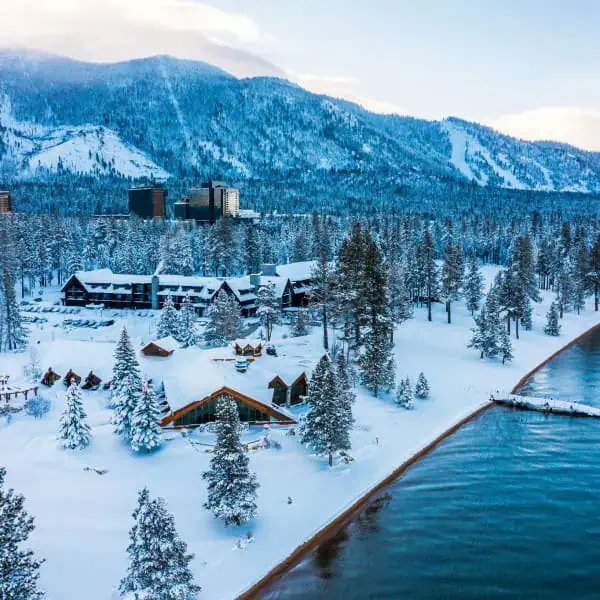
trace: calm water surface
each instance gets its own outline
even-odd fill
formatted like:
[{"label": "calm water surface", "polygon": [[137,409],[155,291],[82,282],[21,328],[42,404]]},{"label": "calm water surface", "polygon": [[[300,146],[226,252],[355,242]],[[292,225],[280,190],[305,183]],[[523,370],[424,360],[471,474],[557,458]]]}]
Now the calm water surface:
[{"label": "calm water surface", "polygon": [[[579,599],[600,599],[600,420],[575,418],[498,408],[491,409],[462,428],[411,469],[356,516],[335,538],[326,542],[259,596],[270,600],[317,599],[479,599],[486,598]],[[528,383],[523,393],[573,399],[600,406],[600,332],[577,344],[542,370]]]}]

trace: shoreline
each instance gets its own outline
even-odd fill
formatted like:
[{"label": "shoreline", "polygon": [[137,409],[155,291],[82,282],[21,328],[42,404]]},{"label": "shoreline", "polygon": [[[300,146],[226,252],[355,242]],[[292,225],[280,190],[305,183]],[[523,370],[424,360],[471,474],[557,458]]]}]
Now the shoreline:
[{"label": "shoreline", "polygon": [[[275,566],[256,582],[235,597],[235,600],[253,600],[257,594],[279,577],[292,568],[305,556],[318,545],[330,537],[345,524],[378,493],[397,479],[412,465],[426,456],[442,442],[463,426],[485,412],[492,407],[498,405],[494,400],[488,400],[463,417],[429,442],[362,495],[349,506],[293,550],[293,552]],[[575,337],[550,355],[519,379],[518,383],[511,389],[511,394],[516,394],[519,388],[533,375],[557,356],[575,344],[583,338],[600,328],[600,322],[591,327]]]}]

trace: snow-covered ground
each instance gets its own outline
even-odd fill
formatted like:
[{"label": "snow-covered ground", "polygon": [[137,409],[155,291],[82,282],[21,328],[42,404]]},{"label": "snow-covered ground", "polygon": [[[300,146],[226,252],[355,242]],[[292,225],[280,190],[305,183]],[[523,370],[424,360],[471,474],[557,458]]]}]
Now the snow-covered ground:
[{"label": "snow-covered ground", "polygon": [[[243,527],[225,527],[202,507],[207,492],[201,476],[211,456],[191,440],[210,444],[209,434],[195,433],[186,439],[178,433],[165,433],[163,448],[148,456],[135,456],[112,432],[106,392],[83,392],[93,436],[91,447],[80,453],[62,450],[55,440],[59,417],[64,405],[64,386],[60,381],[46,394],[53,402],[51,413],[39,421],[20,413],[8,423],[0,419],[0,462],[8,468],[7,483],[26,496],[26,509],[35,517],[36,527],[29,545],[48,561],[42,567],[41,581],[51,600],[105,600],[111,598],[126,568],[126,547],[138,490],[146,484],[153,495],[163,495],[175,516],[178,530],[196,556],[192,564],[204,600],[224,600],[232,598],[258,580],[298,546],[417,451],[493,395],[505,395],[521,377],[551,353],[599,321],[590,302],[582,315],[566,314],[560,338],[546,337],[541,331],[552,295],[545,293],[543,303],[534,306],[534,331],[521,333],[521,339],[515,342],[515,360],[510,364],[480,360],[477,352],[466,347],[473,320],[460,302],[453,309],[453,325],[447,325],[443,305],[434,306],[434,323],[427,323],[425,310],[416,310],[415,318],[398,328],[395,335],[397,378],[409,375],[414,382],[420,371],[424,371],[432,387],[431,398],[418,402],[412,412],[395,405],[391,396],[377,399],[359,388],[355,407],[356,427],[352,435],[354,463],[327,468],[327,460],[314,457],[283,429],[273,427],[270,435],[281,443],[281,450],[262,449],[251,452],[250,461],[260,483],[257,520]],[[113,348],[122,324],[127,321],[137,344],[152,338],[152,319],[131,314],[115,317],[116,323],[108,328],[72,330],[68,333],[50,322],[70,315],[51,315],[43,330],[32,324],[32,340],[39,342],[43,368],[70,365],[84,377],[91,368],[105,376],[111,369]],[[284,328],[275,330],[275,344],[285,347],[286,355],[316,360],[321,355],[320,331],[316,328],[310,336],[282,340]],[[18,380],[28,356],[0,354],[0,370]],[[262,437],[263,430],[255,427],[246,434],[250,440]],[[209,374],[182,372],[182,377],[201,379]],[[251,530],[256,541],[238,544]],[[103,475],[83,469],[88,466],[109,471]],[[491,280],[496,268],[484,268],[486,279]],[[260,358],[249,371],[260,368]]]}]

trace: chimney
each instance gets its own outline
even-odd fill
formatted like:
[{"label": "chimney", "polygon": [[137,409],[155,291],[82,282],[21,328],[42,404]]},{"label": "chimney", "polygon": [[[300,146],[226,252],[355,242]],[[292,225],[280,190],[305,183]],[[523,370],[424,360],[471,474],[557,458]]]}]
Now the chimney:
[{"label": "chimney", "polygon": [[272,263],[264,263],[261,265],[261,269],[262,275],[267,276],[276,276],[276,265]]},{"label": "chimney", "polygon": [[254,286],[255,287],[259,287],[261,282],[261,275],[259,274],[250,274],[250,285]]}]

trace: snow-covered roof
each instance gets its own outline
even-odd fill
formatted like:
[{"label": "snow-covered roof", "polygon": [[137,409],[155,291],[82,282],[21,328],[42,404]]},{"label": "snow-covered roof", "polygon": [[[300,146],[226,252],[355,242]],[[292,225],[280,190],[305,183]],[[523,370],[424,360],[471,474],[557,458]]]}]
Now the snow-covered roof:
[{"label": "snow-covered roof", "polygon": [[232,343],[233,346],[237,345],[241,347],[245,347],[247,345],[251,345],[252,347],[256,347],[259,345],[263,345],[264,341],[260,339],[256,338],[257,339],[250,339],[246,338],[244,339],[238,339],[233,342]]},{"label": "snow-covered roof", "polygon": [[260,276],[260,286],[273,286],[275,294],[277,298],[281,298],[283,295],[286,286],[289,280],[289,277],[277,276]]},{"label": "snow-covered roof", "polygon": [[153,344],[169,352],[172,352],[180,348],[180,345],[175,338],[171,336],[169,336],[150,342],[150,344]]},{"label": "snow-covered roof", "polygon": [[276,268],[276,272],[279,277],[284,277],[289,278],[291,282],[307,280],[312,279],[312,272],[318,262],[313,260],[311,261],[306,261],[291,263],[284,265],[278,265]]}]

